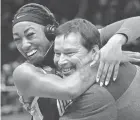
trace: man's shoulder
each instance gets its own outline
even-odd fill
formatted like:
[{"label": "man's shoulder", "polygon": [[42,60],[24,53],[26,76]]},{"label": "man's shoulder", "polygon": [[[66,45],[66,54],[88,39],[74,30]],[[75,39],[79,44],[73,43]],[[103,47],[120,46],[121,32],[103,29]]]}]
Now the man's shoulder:
[{"label": "man's shoulder", "polygon": [[137,70],[136,73],[135,77],[133,78],[136,79],[140,82],[140,66],[136,65],[135,65]]},{"label": "man's shoulder", "polygon": [[116,118],[117,114],[117,110],[114,98],[113,97],[108,91],[107,89],[96,84],[95,83],[92,87],[79,97],[73,101],[72,105],[70,105],[67,109],[66,113],[64,114],[64,118],[71,117],[76,118],[74,119],[84,118],[93,119],[97,119],[98,117],[102,120],[106,120],[110,119],[110,118],[114,120]]},{"label": "man's shoulder", "polygon": [[97,100],[97,101],[102,103],[103,104],[107,104],[103,102],[115,101],[114,100],[114,96],[113,98],[112,94],[104,87],[99,86],[101,85],[95,84],[89,88],[85,93],[85,95],[91,99]]},{"label": "man's shoulder", "polygon": [[106,105],[115,103],[114,97],[112,95],[106,88],[102,87],[97,84],[95,84],[91,87],[75,101],[76,105],[77,107],[77,105],[82,107],[84,107],[80,105],[88,106],[93,107],[91,108],[95,110],[102,107]]}]

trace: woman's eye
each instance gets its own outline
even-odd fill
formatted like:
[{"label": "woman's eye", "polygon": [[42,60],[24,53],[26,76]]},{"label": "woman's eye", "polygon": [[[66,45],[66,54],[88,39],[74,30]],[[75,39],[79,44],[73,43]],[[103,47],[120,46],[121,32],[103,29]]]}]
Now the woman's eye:
[{"label": "woman's eye", "polygon": [[21,39],[19,38],[14,38],[14,41],[19,41]]},{"label": "woman's eye", "polygon": [[35,33],[30,33],[26,35],[28,36],[26,37],[29,37],[30,38],[31,36],[32,38]]},{"label": "woman's eye", "polygon": [[56,56],[60,56],[60,53],[55,53]]}]

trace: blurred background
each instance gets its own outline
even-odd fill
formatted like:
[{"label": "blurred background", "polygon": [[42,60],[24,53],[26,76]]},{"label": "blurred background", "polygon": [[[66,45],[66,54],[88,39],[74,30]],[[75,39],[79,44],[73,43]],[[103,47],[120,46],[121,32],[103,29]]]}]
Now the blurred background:
[{"label": "blurred background", "polygon": [[13,82],[12,75],[13,70],[24,61],[24,58],[19,54],[13,41],[12,34],[12,20],[15,13],[22,5],[32,2],[37,3],[39,3],[48,7],[55,15],[57,20],[61,23],[63,23],[74,18],[84,18],[90,21],[98,27],[96,28],[101,28],[106,25],[119,20],[130,17],[135,16],[139,16],[140,14],[140,0],[1,0],[1,88],[1,110],[2,120],[29,120],[30,118],[29,114],[25,111],[23,109],[21,105],[18,100],[18,96]]}]

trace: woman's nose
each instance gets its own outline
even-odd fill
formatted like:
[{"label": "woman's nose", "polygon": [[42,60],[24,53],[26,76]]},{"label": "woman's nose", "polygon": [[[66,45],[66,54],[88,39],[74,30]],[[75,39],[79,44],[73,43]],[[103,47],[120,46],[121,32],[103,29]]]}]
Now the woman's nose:
[{"label": "woman's nose", "polygon": [[30,48],[31,44],[25,37],[22,42],[22,48],[24,51],[28,51]]}]

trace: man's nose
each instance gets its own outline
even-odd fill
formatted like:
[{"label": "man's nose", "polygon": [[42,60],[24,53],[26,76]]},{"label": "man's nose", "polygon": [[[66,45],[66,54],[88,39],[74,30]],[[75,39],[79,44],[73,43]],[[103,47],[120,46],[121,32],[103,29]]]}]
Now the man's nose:
[{"label": "man's nose", "polygon": [[66,65],[68,61],[67,62],[67,58],[63,53],[62,55],[61,53],[60,58],[58,62],[58,65],[61,66],[62,66]]},{"label": "man's nose", "polygon": [[23,38],[22,44],[22,48],[24,51],[28,51],[31,45],[31,43],[25,38]]}]

